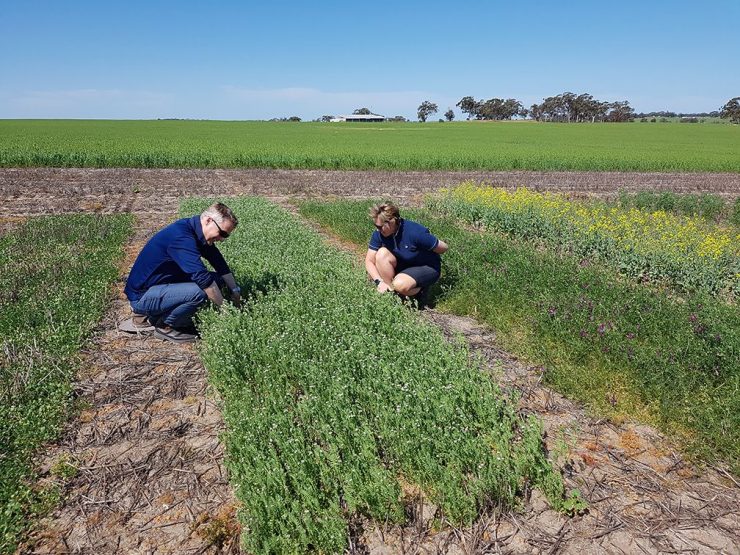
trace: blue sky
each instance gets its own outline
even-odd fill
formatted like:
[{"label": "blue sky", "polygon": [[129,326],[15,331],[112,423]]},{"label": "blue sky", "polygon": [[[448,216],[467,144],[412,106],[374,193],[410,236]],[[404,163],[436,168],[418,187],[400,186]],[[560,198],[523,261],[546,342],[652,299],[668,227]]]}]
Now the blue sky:
[{"label": "blue sky", "polygon": [[365,3],[346,1],[197,2],[193,1],[2,1],[0,8],[0,118],[155,118],[258,119],[295,115],[309,120],[325,114],[343,114],[364,106],[384,115],[403,115],[414,120],[417,106],[425,99],[437,103],[443,112],[467,94],[479,98],[515,98],[528,105],[564,91],[587,92],[604,101],[629,100],[636,110],[712,111],[740,93],[740,0],[587,2],[583,1],[502,2],[378,1]]}]

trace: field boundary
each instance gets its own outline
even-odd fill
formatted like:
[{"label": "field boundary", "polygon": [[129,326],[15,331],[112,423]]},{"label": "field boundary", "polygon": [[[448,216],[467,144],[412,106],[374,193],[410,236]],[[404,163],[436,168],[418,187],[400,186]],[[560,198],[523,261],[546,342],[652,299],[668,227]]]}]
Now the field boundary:
[{"label": "field boundary", "polygon": [[437,172],[288,170],[266,169],[244,170],[94,169],[17,168],[0,170],[0,218],[50,213],[85,212],[115,212],[156,213],[160,206],[176,204],[181,197],[194,195],[213,197],[245,194],[272,197],[325,197],[334,195],[349,198],[386,198],[412,200],[443,187],[454,186],[465,180],[490,183],[511,188],[525,186],[536,191],[557,191],[576,196],[616,196],[618,191],[667,190],[683,193],[713,193],[729,199],[740,196],[740,174],[692,173],[560,172]]}]

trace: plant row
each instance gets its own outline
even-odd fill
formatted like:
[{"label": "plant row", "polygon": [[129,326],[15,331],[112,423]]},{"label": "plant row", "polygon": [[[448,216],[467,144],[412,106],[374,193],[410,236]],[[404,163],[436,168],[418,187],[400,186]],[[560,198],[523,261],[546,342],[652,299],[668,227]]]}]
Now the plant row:
[{"label": "plant row", "polygon": [[616,125],[599,123],[586,126],[565,126],[553,123],[519,122],[465,122],[419,124],[401,123],[307,123],[200,121],[0,120],[0,167],[240,168],[438,170],[470,170],[683,171],[740,172],[740,135],[735,127],[727,125],[685,126],[662,124],[647,126],[636,124]]},{"label": "plant row", "polygon": [[79,350],[100,317],[111,293],[110,285],[118,275],[117,262],[122,255],[122,244],[130,233],[132,221],[130,216],[106,216],[76,215],[43,217],[30,220],[0,238],[0,552],[12,552],[27,519],[43,500],[44,492],[33,489],[31,457],[40,445],[54,437],[70,407],[71,381],[79,360]]},{"label": "plant row", "polygon": [[427,204],[433,210],[491,230],[503,232],[513,237],[543,241],[550,246],[565,250],[581,258],[608,262],[623,274],[641,281],[666,282],[687,291],[698,290],[714,294],[721,293],[734,299],[740,292],[740,235],[737,230],[714,225],[698,217],[682,217],[662,211],[648,212],[634,208],[624,209],[619,207],[571,201],[559,193],[539,193],[520,188],[513,192],[503,189],[467,182],[428,198]]},{"label": "plant row", "polygon": [[733,201],[728,201],[719,195],[706,193],[695,194],[687,193],[682,194],[669,191],[642,191],[635,193],[620,191],[617,200],[618,205],[624,209],[635,208],[648,211],[661,211],[690,216],[700,216],[705,219],[719,223],[726,221],[740,228],[740,196]]},{"label": "plant row", "polygon": [[[439,288],[434,293],[441,309],[474,316],[494,328],[503,346],[541,368],[546,382],[571,397],[583,401],[597,413],[619,420],[630,418],[654,424],[675,437],[688,453],[703,461],[724,463],[740,473],[740,313],[737,308],[700,292],[678,301],[647,287],[618,278],[611,268],[500,233],[474,231],[465,223],[424,210],[403,210],[401,215],[422,222],[451,246],[443,258],[443,273]],[[305,202],[300,213],[325,225],[341,238],[365,246],[373,228],[366,214],[370,202]]]},{"label": "plant row", "polygon": [[[243,308],[201,313],[202,358],[223,400],[226,424],[227,465],[238,497],[244,505],[245,547],[255,553],[341,552],[348,545],[348,520],[361,516],[395,524],[404,521],[404,496],[419,488],[451,523],[468,523],[489,506],[514,504],[525,488],[540,487],[558,508],[562,500],[563,484],[542,450],[542,426],[535,418],[522,415],[460,344],[449,344],[438,329],[424,323],[394,297],[378,295],[350,256],[326,245],[319,236],[278,207],[259,199],[233,199],[230,203],[242,223],[222,249],[249,300]],[[183,204],[182,213],[198,212],[207,202],[189,201]]]}]

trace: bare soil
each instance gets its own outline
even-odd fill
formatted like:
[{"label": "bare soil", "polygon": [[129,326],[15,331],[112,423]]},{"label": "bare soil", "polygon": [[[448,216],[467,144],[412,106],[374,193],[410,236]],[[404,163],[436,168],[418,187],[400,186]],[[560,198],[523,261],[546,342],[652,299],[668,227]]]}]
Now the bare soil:
[{"label": "bare soil", "polygon": [[[223,428],[217,397],[208,389],[206,373],[192,347],[116,332],[116,322],[130,315],[122,291],[126,273],[146,239],[176,216],[179,198],[193,195],[220,197],[247,194],[268,196],[287,206],[290,199],[305,197],[387,197],[411,201],[428,191],[467,179],[484,180],[501,185],[565,191],[577,195],[612,195],[619,189],[668,189],[686,192],[713,192],[730,198],[740,194],[740,174],[614,174],[555,172],[458,173],[450,172],[348,172],[261,170],[0,169],[0,231],[11,229],[30,215],[77,212],[134,212],[139,221],[116,287],[115,300],[86,351],[84,368],[75,386],[86,407],[68,425],[59,442],[39,456],[39,468],[52,481],[52,467],[61,460],[73,461],[79,472],[63,482],[64,501],[39,527],[22,551],[42,553],[238,553],[237,505],[227,481],[218,434]],[[648,427],[630,423],[617,425],[592,417],[576,404],[541,385],[541,369],[528,366],[497,347],[495,333],[468,319],[429,310],[419,314],[449,335],[462,334],[505,389],[521,392],[520,410],[537,414],[544,421],[547,447],[559,457],[569,488],[578,488],[589,505],[586,513],[569,518],[550,510],[539,494],[533,491],[519,511],[492,511],[469,529],[440,528],[435,522],[436,509],[414,491],[407,491],[410,523],[402,528],[383,527],[359,520],[350,527],[351,553],[740,553],[740,485],[722,469],[699,469],[686,462],[665,437]]]},{"label": "bare soil", "polygon": [[511,172],[393,172],[254,169],[248,170],[116,169],[78,169],[24,168],[20,169],[0,169],[0,216],[12,216],[81,211],[155,213],[182,197],[195,195],[219,197],[246,194],[274,197],[338,196],[359,198],[378,197],[407,199],[469,179],[509,187],[526,186],[534,190],[548,190],[565,192],[578,196],[610,196],[621,190],[672,190],[678,192],[708,192],[734,198],[740,195],[740,174],[686,173]]}]

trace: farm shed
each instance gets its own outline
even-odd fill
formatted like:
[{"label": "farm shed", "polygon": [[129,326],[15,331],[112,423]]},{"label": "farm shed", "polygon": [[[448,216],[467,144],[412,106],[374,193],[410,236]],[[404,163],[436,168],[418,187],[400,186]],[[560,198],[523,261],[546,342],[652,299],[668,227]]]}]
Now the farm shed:
[{"label": "farm shed", "polygon": [[385,122],[385,117],[381,115],[372,114],[364,115],[354,114],[352,115],[342,115],[334,117],[329,121],[333,122]]}]

